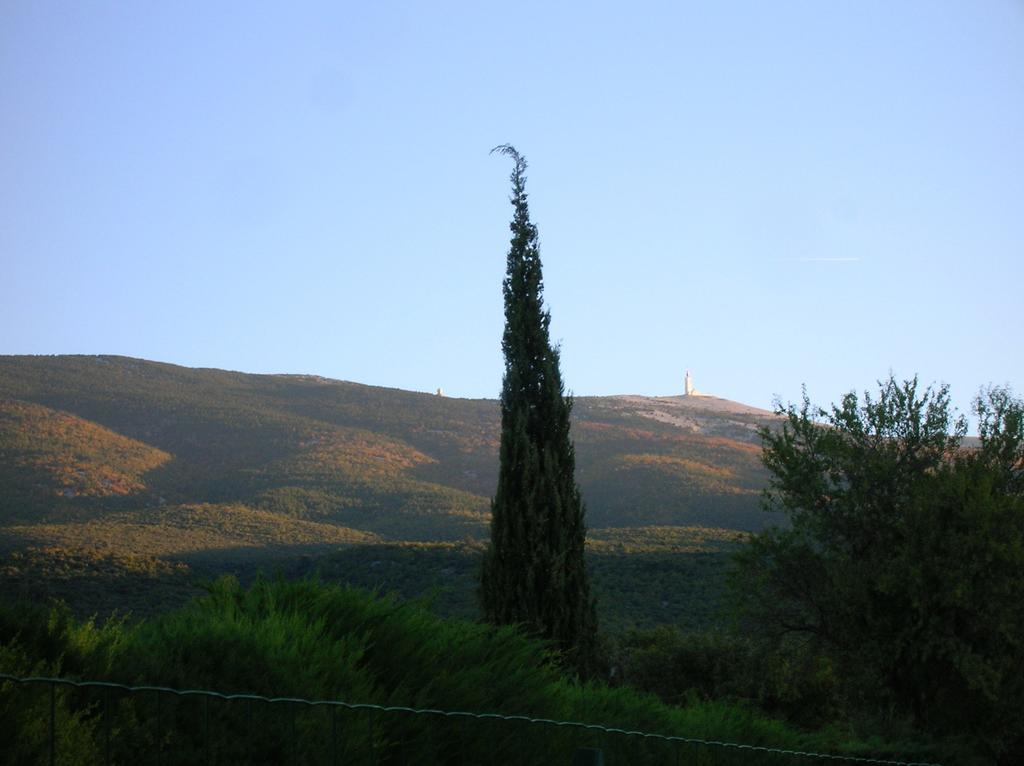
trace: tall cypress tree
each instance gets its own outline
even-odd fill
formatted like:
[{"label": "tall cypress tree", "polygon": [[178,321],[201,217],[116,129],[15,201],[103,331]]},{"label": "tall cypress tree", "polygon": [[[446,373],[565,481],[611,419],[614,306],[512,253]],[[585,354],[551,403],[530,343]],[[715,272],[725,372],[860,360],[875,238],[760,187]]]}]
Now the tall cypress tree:
[{"label": "tall cypress tree", "polygon": [[501,398],[502,423],[498,487],[492,502],[491,543],[484,556],[479,595],[486,620],[496,624],[517,624],[552,641],[562,652],[568,664],[586,675],[593,661],[597,618],[588,585],[584,557],[585,531],[584,508],[574,474],[575,454],[570,435],[571,398],[564,394],[558,351],[549,340],[550,313],[543,308],[543,288],[537,229],[530,221],[525,188],[525,159],[510,145],[492,149],[511,157],[515,164],[511,177],[514,214],[510,227],[512,235],[503,285],[505,322],[502,344],[505,366]]}]

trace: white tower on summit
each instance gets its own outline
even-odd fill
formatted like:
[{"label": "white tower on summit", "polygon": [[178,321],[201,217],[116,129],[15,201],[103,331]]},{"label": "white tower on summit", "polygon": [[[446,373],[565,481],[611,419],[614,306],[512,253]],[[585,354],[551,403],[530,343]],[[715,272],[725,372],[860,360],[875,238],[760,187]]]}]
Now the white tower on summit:
[{"label": "white tower on summit", "polygon": [[684,396],[690,396],[694,395],[695,391],[692,381],[692,377],[688,369],[685,374],[684,391]]}]

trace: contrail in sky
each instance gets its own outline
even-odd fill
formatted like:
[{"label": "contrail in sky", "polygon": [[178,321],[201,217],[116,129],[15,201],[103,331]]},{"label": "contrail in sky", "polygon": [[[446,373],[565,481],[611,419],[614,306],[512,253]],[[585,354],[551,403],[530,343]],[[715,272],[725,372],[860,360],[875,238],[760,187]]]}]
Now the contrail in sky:
[{"label": "contrail in sky", "polygon": [[858,257],[793,257],[791,258],[786,258],[783,260],[805,262],[858,262],[862,260]]}]

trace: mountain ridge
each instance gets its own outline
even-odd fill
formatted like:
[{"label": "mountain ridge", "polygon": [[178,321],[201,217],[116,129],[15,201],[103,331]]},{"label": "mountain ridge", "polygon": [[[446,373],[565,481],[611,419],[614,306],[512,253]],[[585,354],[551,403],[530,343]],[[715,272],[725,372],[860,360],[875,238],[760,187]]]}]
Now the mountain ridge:
[{"label": "mountain ridge", "polygon": [[[458,508],[484,513],[494,483],[499,432],[497,400],[451,398],[315,376],[271,374],[265,376],[210,368],[190,368],[121,356],[0,357],[0,397],[64,414],[175,457],[149,473],[148,489],[176,502],[264,501],[283,487],[321,488],[328,485],[367,491],[378,499],[370,505],[396,511],[407,509],[416,494],[443,495],[435,498],[437,508],[451,507],[453,492],[462,495]],[[670,509],[651,515],[643,523],[671,523],[671,507],[697,496],[721,506],[714,496],[734,497],[755,491],[762,476],[751,447],[757,443],[757,429],[775,417],[770,412],[714,397],[641,397],[636,395],[576,398],[574,423],[581,486],[599,526],[631,526],[640,511],[624,511],[629,495],[637,493],[629,472],[659,467],[690,485],[669,492],[660,505]],[[610,507],[598,475],[611,472],[632,488]],[[4,421],[23,443],[37,429]],[[3,489],[25,496],[26,488],[9,475]],[[724,526],[748,530],[759,527],[750,517]],[[15,434],[8,433],[0,448],[12,453]],[[718,489],[707,485],[710,473],[718,473]]]},{"label": "mountain ridge", "polygon": [[[457,571],[463,610],[472,600],[472,563],[488,534],[490,500],[496,481],[501,418],[497,400],[455,398],[303,375],[243,373],[114,356],[0,356],[0,557],[17,555],[21,564],[6,564],[19,588],[38,580],[74,601],[88,590],[90,606],[112,592],[95,584],[123,571],[134,577],[130,593],[146,592],[136,580],[156,572],[220,572],[282,564],[287,571],[315,560],[357,583],[416,588],[428,580],[411,573],[424,567],[443,584]],[[710,608],[689,580],[695,570],[717,582],[721,572],[706,563],[770,521],[758,506],[765,479],[756,428],[776,421],[769,412],[713,397],[575,397],[572,426],[577,456],[577,477],[587,508],[591,560],[607,593],[646,593],[640,603],[620,603],[623,609],[647,613],[647,602],[681,610],[676,593],[686,591],[686,609],[702,615]]]}]

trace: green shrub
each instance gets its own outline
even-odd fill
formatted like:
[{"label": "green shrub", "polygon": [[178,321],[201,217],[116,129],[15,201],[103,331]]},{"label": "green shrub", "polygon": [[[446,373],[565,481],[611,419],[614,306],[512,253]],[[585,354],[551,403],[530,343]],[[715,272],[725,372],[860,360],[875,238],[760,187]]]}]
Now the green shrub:
[{"label": "green shrub", "polygon": [[[572,683],[563,676],[548,647],[511,629],[440,618],[417,604],[308,580],[258,579],[249,589],[226,577],[209,585],[207,594],[186,607],[127,630],[122,624],[76,623],[60,611],[0,611],[0,629],[10,634],[16,614],[24,624],[0,654],[3,672],[40,672],[109,679],[129,684],[359,702],[478,713],[499,713],[603,724],[623,729],[795,749],[843,749],[867,754],[893,755],[884,744],[859,742],[846,733],[802,734],[746,705],[688,695],[682,708],[630,687]],[[109,736],[113,762],[134,762],[140,753],[159,754],[164,763],[323,763],[365,759],[371,750],[379,763],[569,763],[577,746],[600,746],[610,763],[669,763],[677,748],[672,743],[571,728],[502,721],[362,711],[177,696],[148,692],[131,695],[93,690],[59,690],[60,750],[86,764],[105,752]],[[27,705],[21,691],[3,687],[0,704],[28,712],[4,717],[0,761],[31,760],[45,738],[43,694]],[[751,763],[749,751],[720,751],[716,763]],[[724,647],[710,646],[705,655],[730,656]],[[658,667],[651,653],[650,673]]]}]

